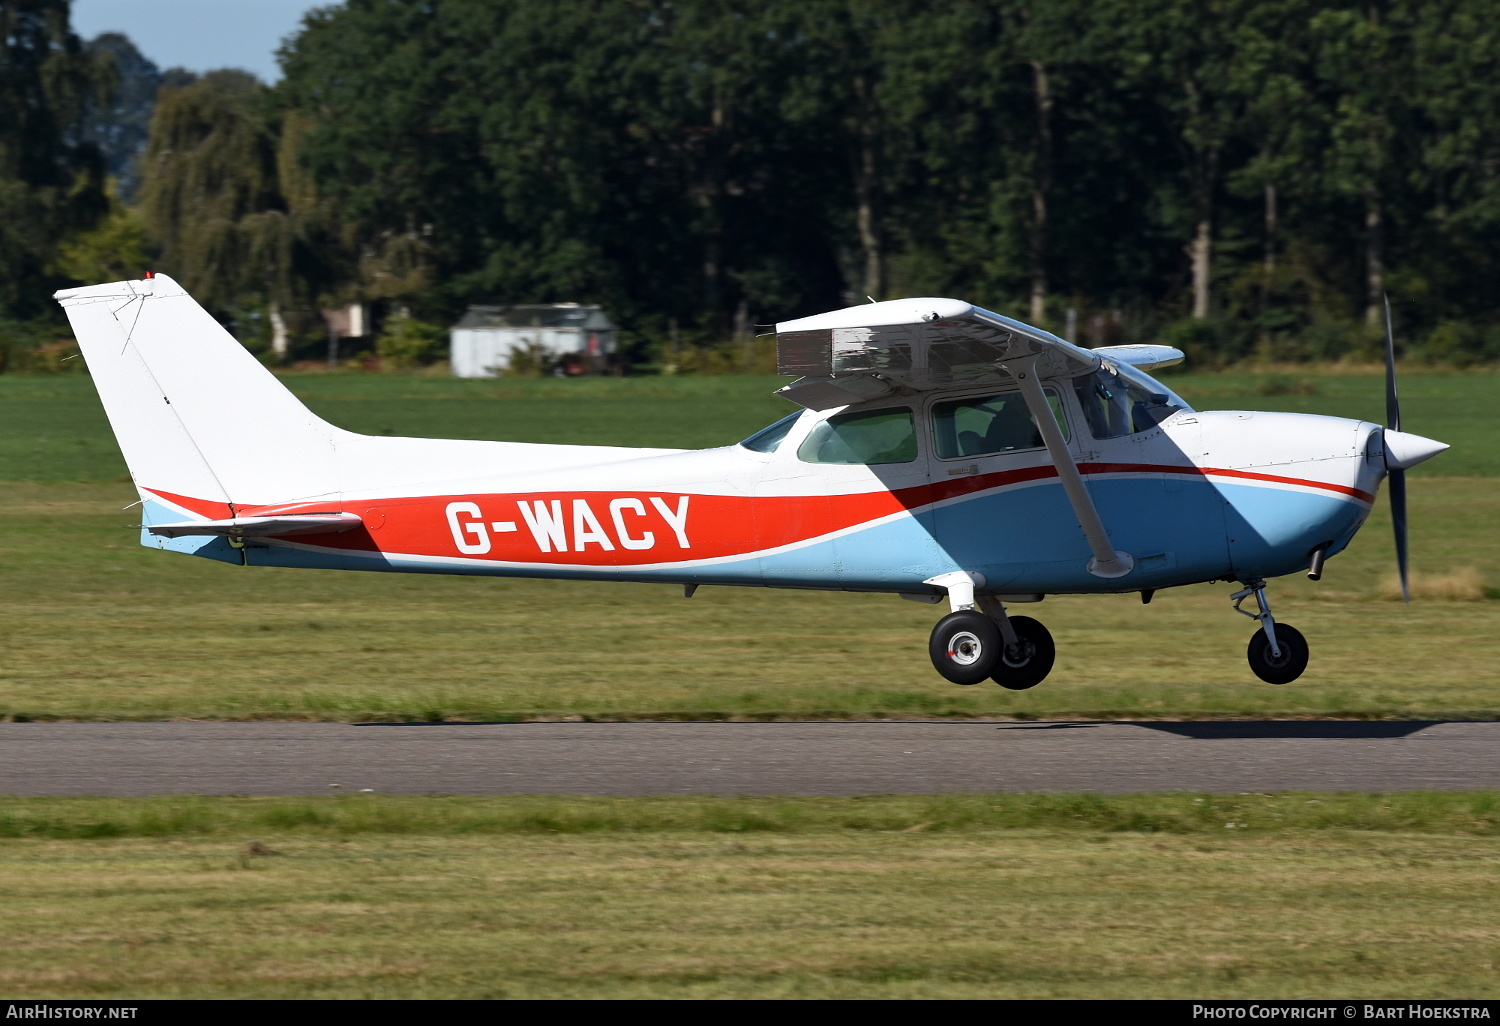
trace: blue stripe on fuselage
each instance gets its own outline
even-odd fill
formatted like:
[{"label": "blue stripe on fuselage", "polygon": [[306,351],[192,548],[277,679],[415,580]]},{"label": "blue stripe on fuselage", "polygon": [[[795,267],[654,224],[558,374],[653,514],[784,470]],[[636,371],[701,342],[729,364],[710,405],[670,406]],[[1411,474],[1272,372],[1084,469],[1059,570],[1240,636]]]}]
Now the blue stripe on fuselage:
[{"label": "blue stripe on fuselage", "polygon": [[1136,474],[1088,479],[1088,487],[1117,547],[1136,558],[1136,569],[1124,578],[1104,581],[1085,570],[1091,554],[1062,488],[1054,481],[983,493],[784,551],[723,560],[708,565],[643,569],[565,566],[543,568],[427,561],[375,553],[251,545],[244,551],[249,565],[599,580],[664,581],[881,591],[923,591],[923,579],[960,568],[985,574],[990,589],[1014,592],[1123,592],[1226,577],[1273,577],[1303,569],[1312,546],[1331,540],[1339,551],[1365,519],[1365,507],[1337,495],[1179,475]]}]

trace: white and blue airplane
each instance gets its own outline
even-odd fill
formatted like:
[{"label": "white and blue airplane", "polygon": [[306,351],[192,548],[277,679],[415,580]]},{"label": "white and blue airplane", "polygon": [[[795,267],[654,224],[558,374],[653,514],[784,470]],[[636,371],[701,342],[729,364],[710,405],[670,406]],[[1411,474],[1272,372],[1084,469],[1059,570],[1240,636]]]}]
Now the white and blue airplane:
[{"label": "white and blue airplane", "polygon": [[953,683],[1027,689],[1045,679],[1054,662],[1054,641],[1040,621],[1007,610],[1057,593],[1140,593],[1201,582],[1234,582],[1233,607],[1258,622],[1247,649],[1252,672],[1273,685],[1296,680],[1309,660],[1301,633],[1274,619],[1265,593],[1267,579],[1305,570],[1315,579],[1362,527],[1381,481],[1389,478],[1403,588],[1407,577],[1404,471],[1448,447],[1401,430],[1388,337],[1388,424],[1288,413],[1196,411],[1147,371],[1183,360],[1177,349],[1144,345],[1085,350],[1043,330],[952,298],[905,299],[852,307],[776,325],[779,369],[801,377],[778,392],[800,409],[737,444],[697,451],[368,436],[345,431],[315,416],[169,277],[147,277],[58,292],[142,500],[142,545],[243,565],[675,583],[690,595],[700,584],[878,592],[950,606],[931,634],[930,656],[937,671]]}]

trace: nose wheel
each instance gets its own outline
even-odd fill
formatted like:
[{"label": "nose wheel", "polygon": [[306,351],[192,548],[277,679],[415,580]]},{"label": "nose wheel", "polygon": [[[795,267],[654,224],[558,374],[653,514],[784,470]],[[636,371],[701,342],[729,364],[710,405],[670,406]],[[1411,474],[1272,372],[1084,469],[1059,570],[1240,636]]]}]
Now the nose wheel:
[{"label": "nose wheel", "polygon": [[[1247,657],[1251,670],[1259,679],[1274,685],[1288,684],[1299,678],[1306,669],[1309,659],[1309,646],[1301,633],[1289,625],[1275,621],[1264,593],[1265,584],[1263,580],[1244,581],[1247,587],[1231,596],[1235,611],[1259,622],[1260,628],[1251,638],[1247,647]],[[1252,595],[1256,598],[1259,612],[1254,614],[1241,608],[1241,604]]]}]

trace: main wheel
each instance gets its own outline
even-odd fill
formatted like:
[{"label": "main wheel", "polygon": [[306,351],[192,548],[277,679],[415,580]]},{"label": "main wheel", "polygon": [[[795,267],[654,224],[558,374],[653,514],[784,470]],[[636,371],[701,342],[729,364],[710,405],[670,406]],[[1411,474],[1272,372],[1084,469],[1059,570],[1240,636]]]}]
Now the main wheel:
[{"label": "main wheel", "polygon": [[1278,622],[1275,627],[1277,641],[1281,651],[1281,657],[1274,656],[1269,640],[1263,630],[1257,630],[1250,640],[1247,649],[1247,658],[1251,669],[1261,680],[1276,685],[1287,684],[1297,679],[1305,671],[1309,658],[1309,647],[1303,635],[1294,628]]},{"label": "main wheel", "polygon": [[955,684],[972,685],[983,681],[993,673],[1000,659],[1003,645],[997,625],[985,614],[972,610],[961,610],[949,614],[939,621],[932,633],[929,645],[929,653],[934,666],[941,675]]},{"label": "main wheel", "polygon": [[1020,653],[1013,654],[1002,647],[1001,657],[992,673],[992,679],[1002,687],[1012,690],[1025,690],[1036,686],[1050,673],[1055,661],[1055,646],[1052,636],[1044,625],[1031,617],[1012,616],[1010,622],[1020,641]]}]

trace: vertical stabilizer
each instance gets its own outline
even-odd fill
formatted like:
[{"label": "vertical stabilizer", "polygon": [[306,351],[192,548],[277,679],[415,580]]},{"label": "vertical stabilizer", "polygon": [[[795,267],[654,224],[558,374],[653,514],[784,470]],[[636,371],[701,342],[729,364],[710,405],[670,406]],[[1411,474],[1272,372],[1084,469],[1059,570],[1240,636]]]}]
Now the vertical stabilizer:
[{"label": "vertical stabilizer", "polygon": [[57,292],[55,296],[66,311],[134,481],[143,492],[162,494],[198,515],[213,519],[233,513],[227,508],[326,498],[336,502],[339,490],[335,461],[336,429],[313,414],[172,279],[159,275],[145,280],[119,282]]}]

